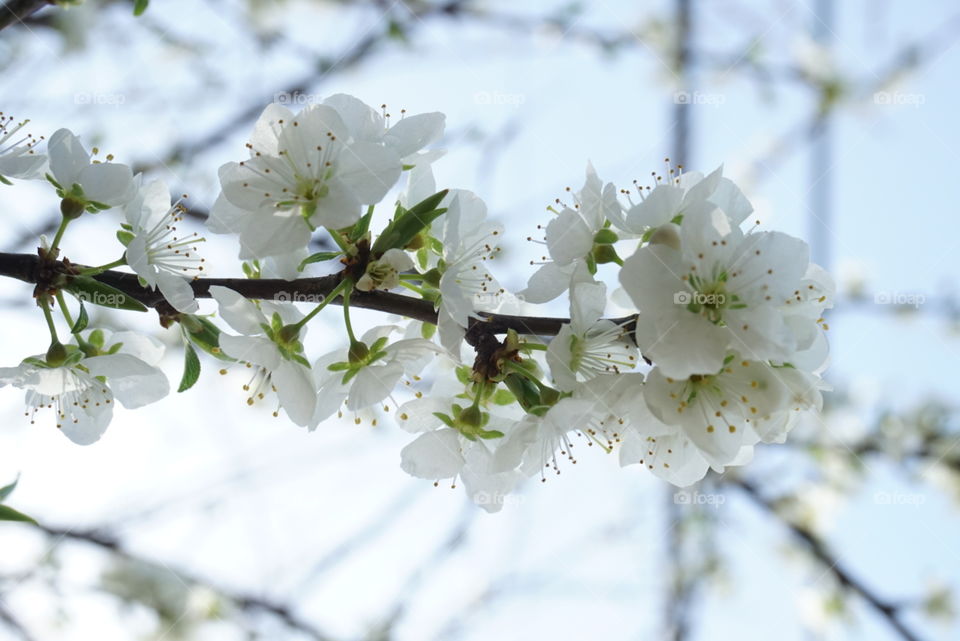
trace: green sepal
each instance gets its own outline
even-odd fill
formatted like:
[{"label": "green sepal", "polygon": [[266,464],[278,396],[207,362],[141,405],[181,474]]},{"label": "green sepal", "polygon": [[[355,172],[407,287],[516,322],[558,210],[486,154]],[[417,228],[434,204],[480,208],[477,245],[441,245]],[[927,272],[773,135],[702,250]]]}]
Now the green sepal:
[{"label": "green sepal", "polygon": [[105,343],[105,337],[103,331],[100,329],[94,329],[88,336],[86,340],[89,343],[99,350]]},{"label": "green sepal", "polygon": [[149,4],[149,0],[134,0],[133,16],[137,17],[141,16],[146,10]]},{"label": "green sepal", "polygon": [[432,338],[435,334],[437,330],[437,325],[430,323],[425,322],[421,324],[421,337],[428,340]]},{"label": "green sepal", "polygon": [[125,230],[118,230],[116,233],[116,237],[123,246],[127,247],[134,238],[135,237],[133,233],[129,231]]}]

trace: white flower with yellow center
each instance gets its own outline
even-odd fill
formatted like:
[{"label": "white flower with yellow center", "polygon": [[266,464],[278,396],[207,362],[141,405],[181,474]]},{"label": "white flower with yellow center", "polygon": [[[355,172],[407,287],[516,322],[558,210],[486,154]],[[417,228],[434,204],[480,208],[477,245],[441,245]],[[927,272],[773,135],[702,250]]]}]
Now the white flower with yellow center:
[{"label": "white flower with yellow center", "polygon": [[607,298],[605,284],[583,282],[572,285],[570,296],[571,321],[565,324],[551,341],[546,352],[546,358],[552,375],[559,389],[572,392],[578,384],[604,374],[615,374],[627,371],[636,366],[637,350],[624,328],[612,321],[602,318]]},{"label": "white flower with yellow center", "polygon": [[41,355],[29,358],[16,367],[0,369],[0,387],[9,384],[26,390],[27,414],[33,423],[36,413],[48,409],[53,411],[57,428],[72,441],[83,446],[98,441],[112,419],[115,398],[127,409],[135,409],[156,401],[168,394],[169,384],[163,372],[156,366],[162,357],[163,345],[154,338],[129,332],[121,332],[111,335],[97,329],[87,337],[88,350],[96,355],[87,356],[74,345],[68,346],[67,359],[61,366],[50,366]]},{"label": "white flower with yellow center", "polygon": [[[635,336],[641,352],[656,363],[667,376],[685,378],[693,374],[710,374],[720,370],[725,356],[732,350],[741,351],[751,359],[789,361],[797,346],[797,337],[786,321],[782,306],[798,290],[809,263],[807,245],[801,240],[780,232],[742,233],[721,209],[707,203],[688,209],[678,230],[664,235],[669,240],[643,246],[625,261],[619,275],[621,284],[639,310]],[[670,223],[663,230],[678,229]]]},{"label": "white flower with yellow center", "polygon": [[153,289],[159,288],[164,297],[173,307],[182,312],[193,313],[199,308],[189,282],[203,270],[203,259],[198,256],[195,244],[204,240],[195,233],[185,237],[177,236],[177,225],[182,219],[183,209],[179,202],[172,204],[167,186],[158,180],[145,186],[123,209],[127,223],[118,235],[126,242],[126,261],[145,285]]},{"label": "white flower with yellow center", "polygon": [[262,258],[299,250],[308,244],[312,231],[318,227],[338,229],[351,225],[360,217],[361,206],[378,203],[401,176],[402,162],[396,150],[383,144],[352,139],[348,128],[335,108],[321,104],[310,105],[297,114],[279,105],[273,104],[266,108],[257,123],[248,147],[252,156],[249,160],[224,164],[219,171],[223,191],[211,210],[209,228],[216,233],[239,233],[242,258]]},{"label": "white flower with yellow center", "polygon": [[317,401],[317,394],[309,364],[303,356],[300,340],[306,328],[292,333],[286,329],[302,319],[300,312],[292,305],[262,301],[259,306],[231,289],[213,285],[209,291],[218,304],[220,317],[241,335],[220,334],[220,347],[225,354],[244,363],[254,372],[250,381],[244,385],[248,405],[254,405],[271,393],[276,393],[278,406],[273,415],[278,415],[279,408],[283,408],[290,420],[298,425],[307,426],[313,416]]}]

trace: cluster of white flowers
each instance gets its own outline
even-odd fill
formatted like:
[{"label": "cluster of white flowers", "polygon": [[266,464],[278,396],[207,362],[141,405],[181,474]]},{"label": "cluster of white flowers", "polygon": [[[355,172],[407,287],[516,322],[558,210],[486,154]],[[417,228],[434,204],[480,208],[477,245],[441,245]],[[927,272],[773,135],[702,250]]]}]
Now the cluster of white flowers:
[{"label": "cluster of white flowers", "polygon": [[[748,460],[757,442],[781,442],[802,416],[819,412],[827,357],[823,311],[833,303],[831,277],[809,260],[807,244],[788,235],[747,226],[753,206],[720,168],[707,176],[670,168],[650,186],[619,190],[587,166],[585,184],[548,208],[554,218],[542,228],[546,253],[518,298],[527,317],[538,316],[535,306],[569,293],[568,319],[502,317],[490,313],[507,294],[490,270],[502,233],[478,195],[464,190],[438,190],[432,167],[443,152],[424,149],[443,135],[444,115],[437,113],[392,117],[349,96],[337,95],[296,113],[276,104],[264,109],[247,146],[250,158],[220,167],[220,194],[206,223],[212,233],[236,235],[247,276],[298,279],[307,265],[328,262],[336,268],[333,283],[310,308],[282,300],[252,300],[225,286],[208,287],[228,334],[199,311],[190,282],[203,268],[192,237],[175,235],[182,208],[161,182],[146,183],[122,164],[97,162],[66,129],[51,135],[46,157],[34,152],[37,142],[27,137],[8,142],[20,128],[7,119],[0,140],[0,173],[14,178],[46,175],[62,200],[63,224],[49,252],[55,259],[64,227],[74,218],[118,207],[124,215],[117,235],[125,248],[123,259],[81,272],[61,287],[75,293],[109,267],[126,265],[167,301],[165,320],[180,323],[188,354],[181,390],[192,386],[200,370],[194,347],[247,368],[246,403],[266,401],[296,424],[312,430],[331,416],[348,414],[358,423],[392,407],[400,428],[418,435],[401,452],[401,467],[416,478],[461,481],[474,502],[493,512],[525,478],[557,473],[585,445],[617,454],[620,465],[638,464],[681,487]],[[167,380],[155,366],[162,352],[159,344],[124,333],[108,337],[100,330],[84,333],[85,315],[74,322],[58,291],[38,294],[53,337],[47,353],[0,372],[0,381],[27,389],[28,413],[51,406],[64,433],[77,443],[93,443],[107,427],[114,397],[130,408],[156,400],[168,391]],[[351,294],[373,299],[390,289],[395,312],[404,313],[403,300],[435,312],[435,322],[399,321],[355,333],[350,317]],[[312,361],[304,346],[308,323],[332,302],[343,306],[344,346]],[[72,343],[60,345],[52,322],[54,296],[71,328]],[[377,234],[376,208],[393,192],[389,220]],[[309,254],[311,242],[330,240],[337,249]]]}]

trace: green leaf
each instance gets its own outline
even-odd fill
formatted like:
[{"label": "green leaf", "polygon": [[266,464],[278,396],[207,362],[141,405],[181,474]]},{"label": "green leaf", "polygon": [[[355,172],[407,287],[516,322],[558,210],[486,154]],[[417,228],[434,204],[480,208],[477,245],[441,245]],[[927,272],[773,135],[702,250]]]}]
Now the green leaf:
[{"label": "green leaf", "polygon": [[349,240],[355,243],[360,240],[363,236],[367,234],[374,210],[374,206],[370,205],[367,211],[348,232],[347,236]]},{"label": "green leaf", "polygon": [[83,302],[94,304],[115,309],[146,312],[147,308],[136,299],[117,289],[87,276],[74,276],[70,281],[66,289]]},{"label": "green leaf", "polygon": [[149,0],[134,0],[134,5],[133,16],[137,17],[141,16],[146,10],[149,4]]},{"label": "green leaf", "polygon": [[81,300],[79,314],[73,326],[70,330],[72,334],[76,334],[84,330],[87,326],[89,322],[89,318],[83,302]]},{"label": "green leaf", "polygon": [[403,248],[419,233],[445,212],[445,208],[436,208],[447,194],[449,190],[443,190],[425,199],[408,210],[404,211],[400,209],[398,214],[387,226],[379,236],[371,248],[371,254],[375,257],[379,257],[390,248]]},{"label": "green leaf", "polygon": [[0,503],[2,503],[13,491],[16,487],[19,480],[19,476],[12,483],[7,485],[0,488]]},{"label": "green leaf", "polygon": [[219,346],[219,336],[221,332],[220,328],[206,318],[198,316],[183,314],[180,318],[180,322],[186,331],[185,336],[195,345],[207,353],[221,360],[231,362],[236,360],[223,353]]},{"label": "green leaf", "polygon": [[0,505],[0,521],[9,521],[30,523],[36,525],[37,523],[34,519],[6,505]]},{"label": "green leaf", "polygon": [[186,343],[184,354],[184,372],[178,389],[178,393],[183,392],[191,388],[198,380],[201,370],[201,364],[196,351],[190,343]]},{"label": "green leaf", "polygon": [[309,264],[331,260],[337,258],[344,253],[341,251],[323,251],[310,255],[301,262],[298,268],[298,271],[303,271],[304,267]]}]

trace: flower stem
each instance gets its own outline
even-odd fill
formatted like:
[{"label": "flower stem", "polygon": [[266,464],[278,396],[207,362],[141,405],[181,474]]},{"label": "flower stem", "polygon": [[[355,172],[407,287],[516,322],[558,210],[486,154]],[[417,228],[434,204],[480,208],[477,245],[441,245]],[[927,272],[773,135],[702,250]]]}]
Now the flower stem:
[{"label": "flower stem", "polygon": [[347,285],[344,290],[342,298],[342,304],[344,315],[344,321],[348,336],[351,344],[356,343],[357,341],[352,327],[349,310],[349,300],[353,287],[353,283],[351,279],[345,279],[342,283]]},{"label": "flower stem", "polygon": [[44,315],[50,334],[52,343],[59,343],[59,341],[54,321],[50,307],[50,302],[48,297],[45,296],[40,298],[40,305]]},{"label": "flower stem", "polygon": [[62,292],[58,291],[56,297],[59,307],[64,318],[67,323],[72,329],[74,326],[74,321],[63,296]]},{"label": "flower stem", "polygon": [[348,286],[352,284],[349,279],[345,279],[340,283],[312,310],[293,326],[299,329],[301,328],[314,317],[324,308],[344,291]]},{"label": "flower stem", "polygon": [[[398,283],[403,287],[412,291],[422,296],[424,293],[422,289],[406,281],[407,280],[402,280]],[[401,274],[401,279],[403,276]]]},{"label": "flower stem", "polygon": [[92,267],[82,270],[79,274],[86,276],[94,276],[109,270],[115,267],[126,265],[126,257],[124,256],[112,262],[96,267]]},{"label": "flower stem", "polygon": [[50,252],[57,250],[61,241],[65,231],[71,219],[64,216],[61,220],[60,224],[57,230],[50,247]]}]

